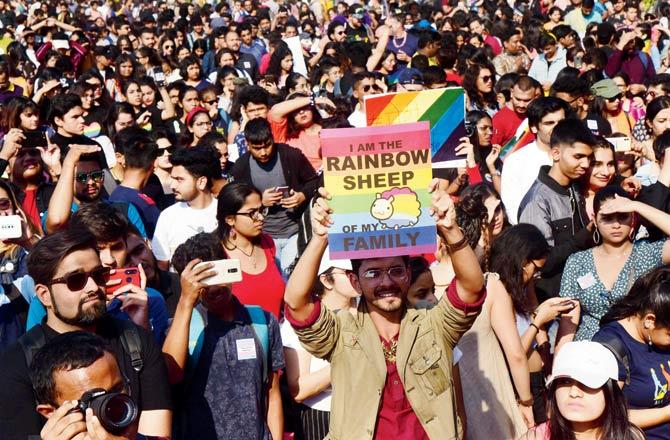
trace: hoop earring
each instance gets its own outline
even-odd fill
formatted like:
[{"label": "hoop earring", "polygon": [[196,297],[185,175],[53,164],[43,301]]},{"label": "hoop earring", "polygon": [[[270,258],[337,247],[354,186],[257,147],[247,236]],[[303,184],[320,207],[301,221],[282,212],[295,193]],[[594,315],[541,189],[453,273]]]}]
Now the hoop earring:
[{"label": "hoop earring", "polygon": [[601,237],[599,231],[596,226],[596,228],[594,230],[592,237],[595,244],[600,244]]}]

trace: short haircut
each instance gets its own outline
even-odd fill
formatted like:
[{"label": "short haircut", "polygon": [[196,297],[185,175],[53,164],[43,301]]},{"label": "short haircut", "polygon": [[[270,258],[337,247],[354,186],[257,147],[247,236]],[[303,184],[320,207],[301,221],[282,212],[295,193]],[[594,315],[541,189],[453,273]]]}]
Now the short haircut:
[{"label": "short haircut", "polygon": [[582,120],[571,118],[560,121],[556,126],[555,126],[551,136],[550,143],[551,147],[571,147],[577,142],[592,146],[596,145],[598,141],[596,137],[593,133]]},{"label": "short haircut", "polygon": [[551,90],[551,94],[554,95],[557,93],[565,93],[575,97],[587,96],[590,95],[588,84],[583,78],[575,77],[568,75],[569,76],[558,77],[556,81],[552,85]]},{"label": "short haircut", "polygon": [[58,269],[63,259],[73,252],[81,250],[90,249],[97,252],[95,238],[87,231],[80,228],[68,228],[49,235],[39,241],[28,255],[27,265],[28,273],[34,280],[36,284],[42,284],[46,285],[50,283]]},{"label": "short haircut", "polygon": [[194,148],[180,149],[174,152],[170,157],[170,161],[173,166],[183,166],[187,171],[191,175],[195,178],[207,177],[207,187],[211,188],[214,179],[220,177],[221,170],[220,169],[219,159],[214,151],[209,148],[196,147]]},{"label": "short haircut", "polygon": [[421,32],[419,38],[417,47],[420,49],[427,47],[431,42],[438,42],[442,39],[438,32],[431,30]]},{"label": "short haircut", "polygon": [[93,236],[97,243],[112,243],[120,239],[125,239],[130,229],[128,217],[122,213],[118,206],[108,202],[84,203],[73,215],[70,224],[70,228],[76,230],[85,230]]},{"label": "short haircut", "polygon": [[559,40],[566,37],[572,32],[572,28],[568,25],[562,24],[563,25],[558,25],[553,28],[552,32],[556,37]]},{"label": "short haircut", "polygon": [[216,148],[216,143],[227,143],[227,140],[225,136],[217,131],[210,131],[200,138],[200,139],[196,145],[196,147],[201,147]]},{"label": "short haircut", "polygon": [[660,85],[664,93],[670,94],[670,73],[661,73],[653,76],[649,79],[647,83],[647,87],[652,87]]},{"label": "short haircut", "polygon": [[117,143],[125,145],[123,152],[124,159],[126,168],[149,170],[153,164],[158,154],[158,148],[151,136],[149,132],[136,126],[131,126],[120,131],[115,138]]},{"label": "short haircut", "polygon": [[78,95],[71,93],[66,93],[55,96],[51,101],[51,106],[49,114],[49,122],[55,125],[55,120],[57,117],[62,119],[66,114],[77,106],[81,107],[82,103],[81,99]]},{"label": "short haircut", "polygon": [[518,87],[521,90],[525,92],[531,91],[537,88],[537,81],[531,77],[526,75],[522,75],[514,82],[514,87]]},{"label": "short haircut", "polygon": [[520,33],[518,29],[514,27],[510,27],[501,32],[500,37],[501,41],[506,42],[510,40],[511,38]]},{"label": "short haircut", "polygon": [[240,106],[245,107],[250,103],[259,104],[263,104],[269,107],[269,93],[262,87],[254,85],[244,87],[239,93],[237,100],[238,99]]},{"label": "short haircut", "polygon": [[88,367],[103,357],[106,352],[115,355],[110,346],[100,337],[93,333],[82,331],[74,331],[60,334],[48,341],[36,352],[29,369],[30,377],[38,404],[49,404],[58,408],[57,399],[55,373],[80,369]]},{"label": "short haircut", "polygon": [[593,8],[595,4],[594,0],[583,0],[581,5],[583,9],[584,8]]},{"label": "short haircut", "polygon": [[190,238],[185,242],[177,247],[173,255],[171,262],[177,273],[181,273],[189,262],[195,259],[199,259],[203,261],[213,261],[227,258],[220,241],[215,233],[210,233],[202,232]]},{"label": "short haircut", "polygon": [[528,123],[529,127],[537,127],[540,123],[543,117],[551,113],[557,112],[562,109],[565,113],[567,115],[569,111],[569,106],[564,100],[554,97],[540,97],[530,102],[529,106],[528,104],[527,113]]},{"label": "short haircut", "polygon": [[245,137],[248,144],[259,145],[263,145],[269,141],[273,141],[273,137],[270,124],[265,118],[254,118],[247,123],[244,130]]}]

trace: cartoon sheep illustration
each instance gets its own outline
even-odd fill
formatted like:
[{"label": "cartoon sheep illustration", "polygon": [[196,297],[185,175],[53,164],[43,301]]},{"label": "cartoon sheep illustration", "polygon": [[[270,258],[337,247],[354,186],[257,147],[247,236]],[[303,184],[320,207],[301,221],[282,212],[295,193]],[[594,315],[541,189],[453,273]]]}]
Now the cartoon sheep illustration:
[{"label": "cartoon sheep illustration", "polygon": [[378,192],[370,210],[371,215],[381,223],[383,229],[396,229],[413,226],[417,223],[419,218],[421,205],[418,199],[417,194],[407,187],[400,188],[395,187],[380,194]]}]

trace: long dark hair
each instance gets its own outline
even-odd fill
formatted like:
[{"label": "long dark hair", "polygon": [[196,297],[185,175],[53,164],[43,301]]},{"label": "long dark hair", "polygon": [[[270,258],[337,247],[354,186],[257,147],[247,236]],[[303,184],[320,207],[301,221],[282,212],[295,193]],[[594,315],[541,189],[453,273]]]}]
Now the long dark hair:
[{"label": "long dark hair", "polygon": [[293,54],[292,53],[286,44],[280,44],[271,55],[266,73],[274,75],[279,79],[282,73],[281,65],[281,61],[286,57]]},{"label": "long dark hair", "polygon": [[[644,438],[643,433],[628,420],[625,396],[615,380],[609,379],[602,388],[605,400],[605,408],[602,415],[599,420],[601,426],[602,434],[601,438],[605,440],[639,440]],[[560,413],[555,396],[556,390],[558,387],[558,381],[554,381],[549,388],[549,418],[550,440],[575,440],[575,435],[570,422]]]},{"label": "long dark hair", "polygon": [[523,314],[529,313],[532,308],[527,294],[527,285],[524,281],[524,272],[523,268],[528,262],[544,258],[549,254],[550,248],[544,236],[535,225],[521,223],[505,230],[494,240],[491,249],[489,270],[499,274],[501,281],[510,295],[516,312]]},{"label": "long dark hair", "polygon": [[236,214],[246,202],[247,197],[253,194],[257,194],[262,197],[261,192],[255,187],[246,183],[240,182],[233,182],[224,186],[217,197],[218,203],[216,216],[218,223],[217,235],[224,245],[228,240],[231,232],[231,228],[226,222],[226,217]]},{"label": "long dark hair", "polygon": [[670,292],[670,266],[666,265],[654,269],[641,277],[635,281],[627,295],[618,300],[601,319],[600,324],[601,327],[609,323],[635,316],[641,316],[647,313],[653,313],[656,318],[656,322],[657,326],[665,328],[670,327]]},{"label": "long dark hair", "polygon": [[464,234],[471,248],[475,250],[482,236],[482,231],[488,231],[483,238],[484,243],[483,247],[484,253],[483,261],[479,261],[483,270],[487,271],[489,260],[491,240],[489,225],[488,211],[484,201],[491,196],[497,196],[484,182],[476,185],[465,188],[461,194],[459,201],[456,206],[456,217],[458,225],[462,228]]},{"label": "long dark hair", "polygon": [[492,76],[493,86],[495,86],[495,70],[492,65],[487,65],[473,64],[465,72],[462,85],[468,96],[471,102],[482,108],[492,107],[497,109],[496,95],[494,89],[488,94],[480,96],[480,92],[477,88],[477,82],[481,69],[488,69]]}]

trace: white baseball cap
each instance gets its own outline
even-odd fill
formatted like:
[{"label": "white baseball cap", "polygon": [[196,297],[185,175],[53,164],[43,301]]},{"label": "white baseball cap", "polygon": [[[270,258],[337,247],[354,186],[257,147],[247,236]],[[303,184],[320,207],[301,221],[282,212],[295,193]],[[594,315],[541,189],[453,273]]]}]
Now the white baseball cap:
[{"label": "white baseball cap", "polygon": [[327,247],[321,260],[318,271],[318,275],[322,274],[332,267],[333,268],[337,268],[348,271],[352,270],[351,260],[331,260],[329,256],[329,247]]},{"label": "white baseball cap", "polygon": [[601,387],[610,379],[618,380],[619,374],[619,368],[614,354],[606,347],[596,342],[588,341],[578,341],[566,343],[554,358],[552,373],[549,383],[558,378],[570,378],[590,388],[596,389]]}]

